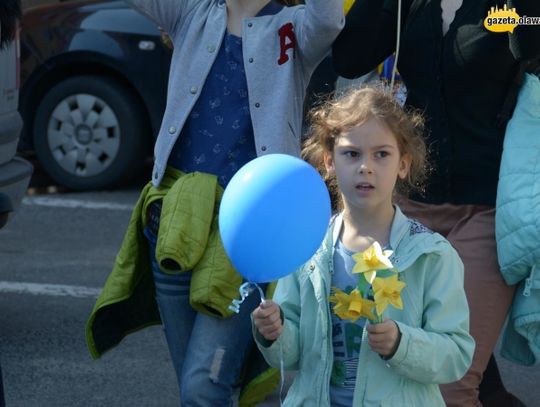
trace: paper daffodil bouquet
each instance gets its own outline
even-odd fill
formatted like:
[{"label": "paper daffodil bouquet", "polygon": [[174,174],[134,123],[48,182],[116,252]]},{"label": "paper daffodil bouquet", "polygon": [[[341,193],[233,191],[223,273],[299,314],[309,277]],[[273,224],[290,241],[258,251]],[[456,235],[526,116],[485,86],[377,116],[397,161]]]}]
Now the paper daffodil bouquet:
[{"label": "paper daffodil bouquet", "polygon": [[334,304],[333,311],[340,319],[355,321],[362,317],[366,318],[375,323],[383,322],[383,314],[389,304],[399,309],[403,309],[401,294],[402,289],[407,285],[399,279],[399,274],[389,259],[393,251],[383,251],[379,243],[375,242],[363,252],[354,254],[353,258],[356,263],[351,272],[359,275],[357,287],[348,293],[332,286],[333,295],[329,296],[329,301]]}]

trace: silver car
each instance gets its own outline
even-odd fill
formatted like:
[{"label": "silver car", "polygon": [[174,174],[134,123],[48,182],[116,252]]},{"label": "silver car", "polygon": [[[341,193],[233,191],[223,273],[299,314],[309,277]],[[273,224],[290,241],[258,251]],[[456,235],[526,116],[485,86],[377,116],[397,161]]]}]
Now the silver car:
[{"label": "silver car", "polygon": [[19,137],[22,127],[21,116],[17,110],[19,87],[19,67],[20,47],[17,33],[15,40],[0,50],[0,228],[6,224],[10,213],[17,209],[28,186],[32,172],[32,167],[27,161],[15,156]]}]

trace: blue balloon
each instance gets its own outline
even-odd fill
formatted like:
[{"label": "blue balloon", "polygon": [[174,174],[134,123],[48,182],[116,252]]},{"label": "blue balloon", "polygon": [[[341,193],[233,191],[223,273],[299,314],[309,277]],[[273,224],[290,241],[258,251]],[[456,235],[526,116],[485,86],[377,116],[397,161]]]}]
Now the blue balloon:
[{"label": "blue balloon", "polygon": [[324,182],[317,171],[309,164],[299,158],[282,154],[269,154],[255,159],[244,165],[232,178],[224,191],[219,210],[219,227],[224,247],[233,265],[246,280],[258,283],[276,280],[294,271],[311,257],[322,243],[330,219],[331,209],[329,193]]}]

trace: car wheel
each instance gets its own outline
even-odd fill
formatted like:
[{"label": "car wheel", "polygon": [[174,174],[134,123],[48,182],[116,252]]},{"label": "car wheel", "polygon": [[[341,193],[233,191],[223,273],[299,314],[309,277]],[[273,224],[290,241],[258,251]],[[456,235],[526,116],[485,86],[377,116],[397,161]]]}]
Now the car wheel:
[{"label": "car wheel", "polygon": [[75,190],[89,190],[114,187],[141,172],[146,153],[149,128],[144,111],[135,94],[120,83],[109,78],[96,76],[77,76],[65,80],[55,85],[43,98],[37,108],[33,129],[34,147],[39,160],[46,172],[59,184]]}]

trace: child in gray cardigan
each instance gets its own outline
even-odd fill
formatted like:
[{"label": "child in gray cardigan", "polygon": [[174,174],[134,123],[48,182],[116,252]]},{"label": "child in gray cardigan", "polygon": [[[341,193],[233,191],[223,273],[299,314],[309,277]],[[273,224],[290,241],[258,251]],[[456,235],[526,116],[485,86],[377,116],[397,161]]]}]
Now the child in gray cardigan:
[{"label": "child in gray cardigan", "polygon": [[[167,106],[155,146],[155,160],[152,178],[154,186],[159,186],[168,165],[187,173],[196,171],[214,174],[223,188],[243,164],[258,156],[271,153],[299,155],[304,95],[312,72],[328,52],[344,23],[342,0],[306,0],[304,5],[293,5],[297,1],[255,0],[129,0],[131,4],[154,21],[168,33],[174,46],[168,88]],[[190,271],[173,275],[163,273],[155,259],[155,246],[159,229],[160,201],[150,207],[150,221],[144,230],[149,243],[157,301],[180,388],[180,397],[182,406],[231,406],[235,387],[238,386],[246,355],[253,346],[250,330],[250,313],[257,304],[255,295],[242,306],[240,314],[222,319],[196,312],[189,305]]]}]

